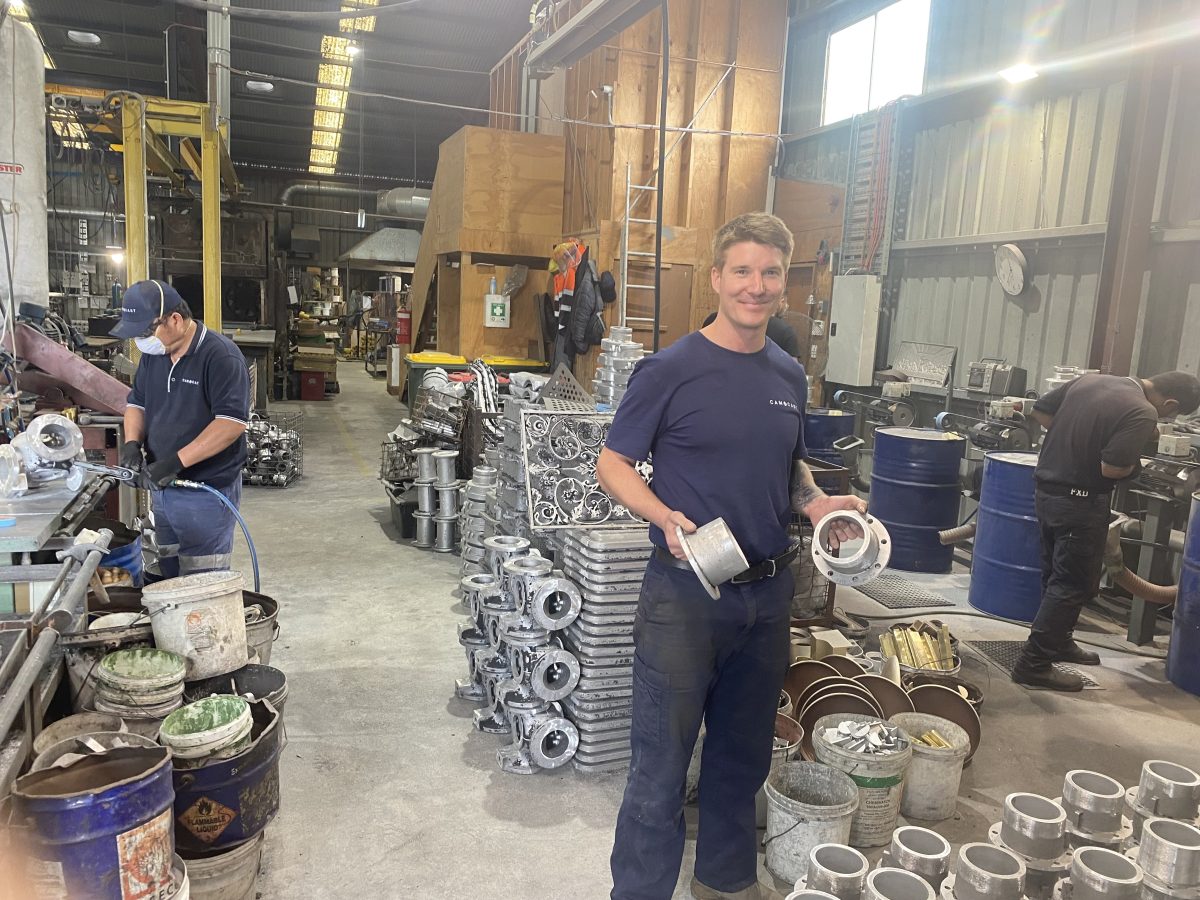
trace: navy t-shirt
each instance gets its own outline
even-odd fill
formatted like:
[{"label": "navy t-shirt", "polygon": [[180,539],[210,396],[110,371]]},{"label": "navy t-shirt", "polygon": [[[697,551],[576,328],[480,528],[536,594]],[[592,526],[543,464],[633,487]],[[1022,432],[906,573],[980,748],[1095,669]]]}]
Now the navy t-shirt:
[{"label": "navy t-shirt", "polygon": [[[782,553],[789,543],[786,531],[791,514],[789,487],[794,460],[804,456],[803,421],[808,385],[803,367],[770,340],[756,353],[740,353],[723,348],[694,331],[659,353],[644,358],[634,370],[607,437],[606,447],[634,461],[653,456],[653,491],[668,508],[680,511],[698,526],[723,516],[751,564]],[[666,548],[663,532],[652,524],[649,535],[656,545]]]},{"label": "navy t-shirt", "polygon": [[[215,419],[225,419],[246,425],[250,410],[249,377],[245,357],[230,339],[198,323],[188,351],[174,364],[169,355],[142,355],[128,400],[129,405],[142,409],[145,420],[144,442],[151,462],[177,452],[192,441]],[[182,470],[179,477],[206,483],[216,487],[227,487],[239,479],[246,459],[246,443],[244,433],[228,447],[209,458]]]}]

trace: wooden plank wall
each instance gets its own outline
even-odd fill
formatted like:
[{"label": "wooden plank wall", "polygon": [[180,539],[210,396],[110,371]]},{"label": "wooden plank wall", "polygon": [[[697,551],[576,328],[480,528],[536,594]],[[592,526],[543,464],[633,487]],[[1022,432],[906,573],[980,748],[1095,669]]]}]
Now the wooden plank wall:
[{"label": "wooden plank wall", "polygon": [[[657,132],[651,127],[657,123],[661,64],[661,16],[653,12],[575,64],[567,73],[565,89],[566,147],[562,227],[565,235],[578,235],[588,241],[598,266],[618,271],[627,164],[635,183],[650,183],[657,163]],[[667,125],[705,130],[778,135],[787,16],[787,0],[670,0],[671,53]],[[663,316],[695,328],[716,305],[709,277],[711,239],[727,218],[766,206],[770,168],[775,163],[778,141],[773,138],[667,132],[667,147],[672,150],[664,171],[664,263],[692,267],[688,316]],[[635,226],[630,244],[637,249],[654,249],[649,226]],[[577,362],[576,375],[588,385],[595,367],[595,351]],[[638,218],[653,218],[653,193],[646,193],[633,215]],[[572,0],[566,9],[569,18],[585,5],[584,0]],[[664,345],[679,336],[679,327],[661,335]],[[501,96],[499,71],[493,73],[493,96]],[[650,345],[650,331],[642,330],[637,338]],[[614,303],[606,312],[614,322],[618,311]],[[603,86],[612,86],[610,127],[610,101]]]}]

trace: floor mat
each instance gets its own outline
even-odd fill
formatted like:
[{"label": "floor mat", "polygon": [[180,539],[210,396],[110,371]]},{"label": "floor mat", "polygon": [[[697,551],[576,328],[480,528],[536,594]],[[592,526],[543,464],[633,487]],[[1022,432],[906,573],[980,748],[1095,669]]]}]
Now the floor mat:
[{"label": "floor mat", "polygon": [[880,604],[890,609],[909,609],[954,606],[953,602],[942,596],[934,593],[896,573],[886,570],[883,574],[871,581],[854,588],[860,592]]},{"label": "floor mat", "polygon": [[[990,640],[973,640],[966,643],[984,655],[998,668],[1011,677],[1013,669],[1018,659],[1025,641]],[[1077,668],[1061,664],[1055,664],[1056,669],[1077,675],[1082,678],[1085,689],[1101,689],[1100,685]]]}]

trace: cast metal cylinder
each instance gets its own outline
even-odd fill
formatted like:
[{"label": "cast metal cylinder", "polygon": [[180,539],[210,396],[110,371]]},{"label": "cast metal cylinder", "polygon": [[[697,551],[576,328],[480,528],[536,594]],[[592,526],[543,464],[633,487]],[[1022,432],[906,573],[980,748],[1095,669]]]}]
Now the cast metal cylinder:
[{"label": "cast metal cylinder", "polygon": [[1119,853],[1105,848],[1095,847],[1083,847],[1076,851],[1073,857],[1070,872],[1071,900],[1139,900],[1144,873],[1139,866]]},{"label": "cast metal cylinder", "polygon": [[1026,872],[1025,862],[1010,850],[984,843],[967,843],[959,849],[953,876],[944,883],[943,896],[948,895],[955,900],[1019,900],[1023,897]]},{"label": "cast metal cylinder", "polygon": [[425,482],[417,481],[415,487],[417,496],[418,510],[423,513],[432,514],[436,511],[436,490],[432,481]]},{"label": "cast metal cylinder", "polygon": [[529,612],[537,623],[550,632],[564,629],[577,619],[582,609],[582,599],[579,589],[567,578],[549,577],[536,580],[531,585],[531,593],[529,599]]},{"label": "cast metal cylinder", "polygon": [[[823,517],[814,528],[811,549],[812,556],[818,571],[824,576],[837,584],[852,585],[862,584],[877,577],[888,564],[891,552],[890,538],[884,525],[879,519],[850,510],[836,510]],[[858,528],[864,536],[856,550],[848,552],[842,547],[836,554],[828,548],[830,541],[829,535],[834,526],[848,523]]]},{"label": "cast metal cylinder", "polygon": [[853,900],[860,897],[865,885],[869,869],[868,861],[859,851],[841,844],[827,843],[817,845],[810,851],[805,884],[807,888],[827,892],[842,900]]},{"label": "cast metal cylinder", "polygon": [[863,896],[866,900],[936,900],[936,895],[932,887],[921,877],[903,869],[884,867],[870,872],[866,880]]},{"label": "cast metal cylinder", "polygon": [[435,467],[436,478],[438,485],[451,485],[457,482],[456,466],[458,454],[457,450],[437,450],[432,454]]},{"label": "cast metal cylinder", "polygon": [[904,869],[921,877],[936,889],[940,887],[948,872],[950,861],[951,846],[941,835],[929,829],[913,826],[905,826],[896,829],[892,836],[891,843],[883,859],[883,865]]},{"label": "cast metal cylinder", "polygon": [[1197,817],[1200,805],[1200,774],[1190,768],[1165,760],[1148,760],[1143,765],[1134,801],[1135,806],[1140,807],[1146,815],[1191,821]]},{"label": "cast metal cylinder", "polygon": [[497,482],[498,474],[498,470],[492,466],[482,465],[477,465],[472,469],[471,478],[471,483],[477,486],[485,488],[494,486]]},{"label": "cast metal cylinder", "polygon": [[444,518],[457,517],[459,510],[459,492],[457,486],[444,486],[435,486],[438,499],[437,515]]},{"label": "cast metal cylinder", "polygon": [[1066,849],[1066,815],[1060,806],[1044,796],[1018,792],[1006,796],[1000,830],[1000,837],[1006,847],[1027,859],[1036,860],[1056,860]]},{"label": "cast metal cylinder", "polygon": [[432,483],[436,478],[436,467],[433,455],[437,449],[433,447],[418,447],[413,450],[413,454],[417,462],[417,481]]},{"label": "cast metal cylinder", "polygon": [[533,592],[533,583],[550,575],[553,568],[551,561],[540,556],[529,556],[512,557],[502,564],[502,589],[510,593],[514,598],[517,610],[524,612],[529,610],[529,602]]},{"label": "cast metal cylinder", "polygon": [[429,513],[417,512],[414,516],[416,531],[414,545],[425,549],[433,547],[436,527],[433,516]]},{"label": "cast metal cylinder", "polygon": [[1115,835],[1121,828],[1125,794],[1125,788],[1109,776],[1091,770],[1072,770],[1066,774],[1062,791],[1061,805],[1066,815],[1068,832],[1073,843],[1078,836],[1085,845],[1089,835]]},{"label": "cast metal cylinder", "polygon": [[436,531],[434,551],[443,553],[454,552],[456,540],[457,516],[438,516],[434,518]]},{"label": "cast metal cylinder", "polygon": [[1171,888],[1200,888],[1200,830],[1188,823],[1164,818],[1149,818],[1144,823],[1137,859],[1147,878]]},{"label": "cast metal cylinder", "polygon": [[574,691],[579,682],[581,671],[579,661],[571,651],[561,648],[552,648],[539,655],[530,673],[530,684],[535,694],[548,701],[556,701],[564,698]]},{"label": "cast metal cylinder", "polygon": [[489,569],[500,581],[503,590],[505,581],[503,565],[509,560],[524,555],[530,551],[531,543],[528,539],[516,536],[498,534],[484,539],[484,547],[487,554],[487,564]]},{"label": "cast metal cylinder", "polygon": [[802,888],[794,891],[786,896],[785,900],[843,900],[845,899],[821,890]]}]

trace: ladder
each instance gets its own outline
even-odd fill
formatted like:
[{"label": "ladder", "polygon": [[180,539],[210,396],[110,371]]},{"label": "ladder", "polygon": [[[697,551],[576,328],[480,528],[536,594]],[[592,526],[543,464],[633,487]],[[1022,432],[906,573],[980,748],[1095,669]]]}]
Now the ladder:
[{"label": "ladder", "polygon": [[[659,186],[633,184],[631,164],[627,162],[625,204],[620,251],[621,285],[619,311],[619,324],[623,326],[632,324],[645,325],[652,331],[657,326],[653,317],[629,316],[628,301],[628,291],[649,291],[653,302],[654,283],[631,283],[629,279],[630,260],[648,260],[652,275],[655,252],[631,248],[630,224],[657,226],[657,219],[633,217],[633,212],[643,193],[657,194]],[[653,347],[656,342],[652,338],[646,345]]]}]

